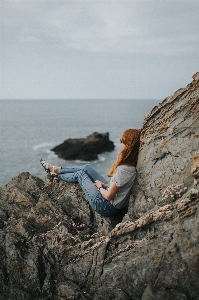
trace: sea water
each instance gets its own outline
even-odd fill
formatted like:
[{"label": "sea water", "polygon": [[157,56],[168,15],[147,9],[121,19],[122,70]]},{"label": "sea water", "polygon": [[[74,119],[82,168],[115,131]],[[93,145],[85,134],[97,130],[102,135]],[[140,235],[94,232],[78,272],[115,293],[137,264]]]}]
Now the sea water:
[{"label": "sea water", "polygon": [[128,128],[139,128],[142,126],[144,115],[160,102],[159,100],[87,100],[0,100],[0,150],[1,160],[0,187],[2,187],[13,177],[22,172],[28,172],[41,178],[44,179],[46,174],[39,161],[42,158],[55,165],[61,165],[68,166],[85,164],[85,162],[79,161],[66,161],[60,158],[51,151],[53,147],[61,143],[68,138],[80,138],[85,137],[94,132],[109,132],[110,140],[114,142],[115,146],[115,151],[103,153],[98,157],[98,160],[90,162],[102,175],[106,176],[108,169],[114,161],[121,148],[119,140],[124,130]]}]

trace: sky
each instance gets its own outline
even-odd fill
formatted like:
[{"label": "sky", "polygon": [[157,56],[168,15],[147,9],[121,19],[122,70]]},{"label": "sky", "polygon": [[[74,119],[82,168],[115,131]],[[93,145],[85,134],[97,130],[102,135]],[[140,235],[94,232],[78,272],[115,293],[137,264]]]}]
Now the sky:
[{"label": "sky", "polygon": [[0,0],[0,92],[0,99],[157,99],[161,100],[172,94],[178,89],[184,87],[192,81],[192,75],[199,70],[199,0],[87,0]]}]

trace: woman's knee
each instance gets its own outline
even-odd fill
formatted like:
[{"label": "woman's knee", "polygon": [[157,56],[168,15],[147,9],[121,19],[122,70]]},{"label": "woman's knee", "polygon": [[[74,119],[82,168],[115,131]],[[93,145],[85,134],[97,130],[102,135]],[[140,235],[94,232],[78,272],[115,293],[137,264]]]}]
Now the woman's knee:
[{"label": "woman's knee", "polygon": [[90,169],[91,167],[91,165],[89,164],[85,164],[84,167],[84,169]]},{"label": "woman's knee", "polygon": [[82,169],[83,170],[86,172],[88,172],[92,170],[93,169],[91,165],[89,164],[85,164]]},{"label": "woman's knee", "polygon": [[80,170],[75,173],[75,177],[76,177],[78,182],[80,183],[81,182],[84,175],[85,174],[86,174],[85,170],[83,169],[81,170]]}]

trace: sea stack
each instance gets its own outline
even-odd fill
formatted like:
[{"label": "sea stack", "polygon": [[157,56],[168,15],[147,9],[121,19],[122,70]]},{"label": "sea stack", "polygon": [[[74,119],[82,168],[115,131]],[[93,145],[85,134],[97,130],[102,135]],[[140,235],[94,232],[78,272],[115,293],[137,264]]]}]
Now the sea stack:
[{"label": "sea stack", "polygon": [[107,151],[109,152],[113,150],[115,146],[113,142],[109,140],[109,132],[103,133],[94,132],[94,133],[90,135],[85,138],[73,139],[71,138],[66,140],[61,144],[50,150],[54,151],[60,158],[67,160],[75,160],[90,161],[95,160],[98,158],[98,154],[100,154]]}]

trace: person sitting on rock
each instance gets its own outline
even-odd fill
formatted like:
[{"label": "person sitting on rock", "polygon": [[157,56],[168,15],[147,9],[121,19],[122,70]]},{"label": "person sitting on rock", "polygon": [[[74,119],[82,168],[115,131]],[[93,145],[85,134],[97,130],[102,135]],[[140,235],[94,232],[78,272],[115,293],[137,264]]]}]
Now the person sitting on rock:
[{"label": "person sitting on rock", "polygon": [[120,140],[122,148],[115,162],[111,168],[108,177],[112,177],[109,182],[89,164],[85,164],[84,166],[64,167],[58,167],[46,162],[45,160],[41,159],[40,162],[46,171],[52,176],[67,182],[74,183],[78,182],[82,188],[91,207],[102,216],[107,217],[111,216],[117,213],[121,208],[125,207],[128,203],[130,192],[136,176],[136,166],[138,157],[141,129],[128,129],[124,131]]}]

